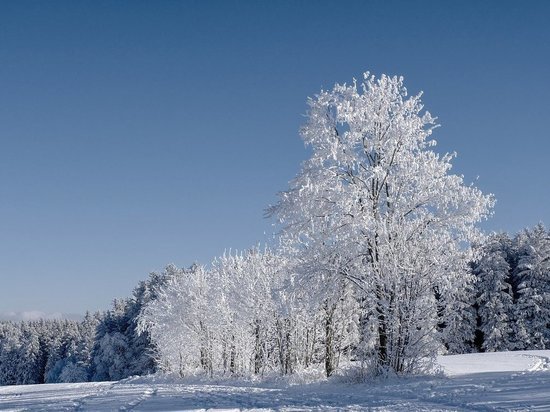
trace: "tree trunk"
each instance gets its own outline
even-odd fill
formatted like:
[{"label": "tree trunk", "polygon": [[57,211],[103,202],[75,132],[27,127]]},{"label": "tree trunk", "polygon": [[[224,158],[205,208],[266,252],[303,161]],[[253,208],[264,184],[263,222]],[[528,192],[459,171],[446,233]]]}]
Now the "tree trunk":
[{"label": "tree trunk", "polygon": [[325,302],[325,371],[327,377],[331,376],[334,370],[334,363],[335,359],[334,352],[334,321],[333,314],[334,316],[335,304],[330,308],[328,302]]},{"label": "tree trunk", "polygon": [[293,372],[292,356],[291,343],[291,323],[290,319],[287,319],[285,323],[286,325],[286,332],[285,337],[286,337],[285,341],[286,345],[285,368],[285,373],[288,374],[292,374]]},{"label": "tree trunk", "polygon": [[236,372],[236,357],[235,338],[236,337],[232,336],[231,341],[230,356],[230,360],[229,369],[231,374],[235,374]]},{"label": "tree trunk", "polygon": [[260,326],[260,322],[259,320],[255,320],[255,343],[254,366],[254,372],[255,374],[259,374],[261,370],[262,366],[262,359],[261,338],[260,333],[261,331]]},{"label": "tree trunk", "polygon": [[383,369],[387,368],[388,364],[388,359],[387,348],[388,344],[387,327],[387,321],[385,313],[385,309],[380,302],[381,302],[381,294],[377,291],[377,295],[378,303],[377,301],[378,324],[378,339],[377,352],[378,358],[377,360],[379,369]]}]

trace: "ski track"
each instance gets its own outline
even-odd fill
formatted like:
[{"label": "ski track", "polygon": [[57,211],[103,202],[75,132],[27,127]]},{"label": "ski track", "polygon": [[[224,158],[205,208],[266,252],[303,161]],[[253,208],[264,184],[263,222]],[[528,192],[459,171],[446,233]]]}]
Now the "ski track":
[{"label": "ski track", "polygon": [[[163,382],[148,378],[131,378],[117,382],[104,382],[65,384],[54,384],[0,387],[0,411],[162,411],[191,410],[200,411],[273,410],[293,412],[298,411],[330,411],[337,410],[372,411],[550,411],[550,351],[526,351],[497,354],[477,355],[476,359],[485,359],[485,364],[477,365],[476,370],[486,368],[485,372],[464,373],[466,367],[472,358],[465,355],[447,361],[450,376],[417,377],[354,385],[334,382],[321,382],[294,386],[244,383],[218,384],[187,384],[180,382]],[[502,371],[498,367],[516,367],[511,371]],[[497,371],[490,371],[491,364]]]},{"label": "ski track", "polygon": [[75,406],[74,410],[76,411],[85,410],[85,406],[88,399],[96,398],[106,396],[108,396],[108,391],[112,389],[116,382],[109,382],[111,383],[107,384],[103,387],[103,386],[96,392],[80,398],[75,400]]},{"label": "ski track", "polygon": [[525,354],[524,356],[528,356],[531,357],[536,360],[536,363],[528,370],[530,371],[545,370],[550,368],[550,358],[546,356],[536,355]]}]

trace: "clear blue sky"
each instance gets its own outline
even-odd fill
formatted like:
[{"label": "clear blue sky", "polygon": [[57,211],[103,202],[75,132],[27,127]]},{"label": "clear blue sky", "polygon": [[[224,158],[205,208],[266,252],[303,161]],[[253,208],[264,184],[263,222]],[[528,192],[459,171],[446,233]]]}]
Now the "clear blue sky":
[{"label": "clear blue sky", "polygon": [[3,1],[0,6],[0,312],[32,310],[74,312],[107,308],[114,297],[128,296],[139,280],[169,263],[186,266],[195,261],[207,263],[226,248],[244,249],[263,239],[272,230],[262,211],[276,200],[275,193],[286,188],[307,153],[297,133],[306,110],[306,98],[338,82],[348,82],[366,72],[404,75],[409,92],[424,91],[425,107],[438,117],[442,126],[435,134],[440,152],[458,151],[454,170],[472,181],[498,198],[494,219],[484,225],[487,229],[513,232],[541,221],[550,224],[549,134],[550,78],[550,2],[338,1],[246,1],[142,1]]}]

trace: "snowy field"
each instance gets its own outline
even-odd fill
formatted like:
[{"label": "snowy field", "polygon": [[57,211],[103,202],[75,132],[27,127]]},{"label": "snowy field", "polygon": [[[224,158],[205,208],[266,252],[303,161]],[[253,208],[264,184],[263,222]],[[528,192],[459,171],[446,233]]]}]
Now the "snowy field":
[{"label": "snowy field", "polygon": [[283,410],[287,411],[328,410],[419,411],[481,411],[502,410],[525,411],[550,411],[550,350],[462,355],[440,357],[439,362],[446,376],[397,379],[366,384],[347,384],[329,381],[298,385],[237,383],[195,384],[171,381],[161,377],[136,377],[117,382],[30,385],[0,387],[0,410],[89,411],[125,411],[228,410]]}]

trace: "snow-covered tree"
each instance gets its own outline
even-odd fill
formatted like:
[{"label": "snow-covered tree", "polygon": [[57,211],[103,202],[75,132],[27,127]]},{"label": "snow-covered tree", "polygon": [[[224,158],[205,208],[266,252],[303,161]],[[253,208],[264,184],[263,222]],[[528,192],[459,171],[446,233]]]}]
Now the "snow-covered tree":
[{"label": "snow-covered tree", "polygon": [[490,213],[493,200],[471,185],[465,185],[461,176],[449,174],[453,155],[440,156],[430,149],[436,142],[428,139],[436,125],[433,117],[423,110],[419,95],[409,97],[402,78],[382,75],[378,80],[366,72],[363,84],[337,85],[330,91],[323,91],[309,102],[308,120],[302,131],[302,136],[312,153],[288,191],[282,193],[278,204],[269,210],[283,224],[282,239],[283,249],[302,261],[301,273],[314,284],[320,282],[330,290],[340,277],[356,285],[364,314],[363,340],[371,345],[370,359],[378,372],[404,373],[419,370],[424,359],[434,356],[441,344],[437,326],[449,316],[445,302],[453,300],[457,290],[470,281],[467,265],[469,250],[466,246],[480,235],[475,225]]},{"label": "snow-covered tree", "polygon": [[523,345],[518,345],[518,349],[544,349],[550,347],[550,236],[542,223],[531,230],[526,230],[518,239],[518,265],[515,274],[517,286],[517,300],[515,306],[515,335]]},{"label": "snow-covered tree", "polygon": [[[154,290],[155,296],[142,310],[138,320],[139,331],[148,332],[157,350],[159,364],[163,370],[183,375],[200,373],[246,375],[261,374],[279,367],[281,346],[276,344],[277,325],[287,325],[290,321],[281,314],[281,298],[278,294],[282,281],[282,259],[268,250],[260,251],[257,247],[242,253],[227,253],[215,260],[209,269],[195,264],[188,269],[179,269],[172,265],[167,267],[163,274],[164,281]],[[286,357],[289,346],[285,344],[283,349]]]},{"label": "snow-covered tree", "polygon": [[137,319],[142,307],[155,297],[153,289],[164,280],[156,274],[151,274],[148,280],[140,282],[129,299],[115,299],[112,309],[105,313],[97,326],[97,333],[95,337],[91,363],[92,380],[117,380],[133,375],[140,375],[152,373],[156,370],[155,351],[147,331],[141,334],[137,332]]},{"label": "snow-covered tree", "polygon": [[46,366],[45,379],[45,383],[51,383],[64,382],[60,377],[64,369],[68,364],[77,362],[77,348],[81,339],[79,325],[75,322],[65,321],[61,321],[59,325],[59,333],[54,338],[49,350],[48,359]]},{"label": "snow-covered tree", "polygon": [[284,263],[283,259],[268,250],[261,251],[257,248],[253,248],[245,252],[227,253],[214,261],[213,270],[216,281],[214,285],[216,292],[214,298],[226,320],[221,338],[230,350],[229,369],[230,373],[241,372],[247,374],[262,374],[267,369],[273,368],[275,362],[273,358],[273,327],[282,316],[278,306],[281,302],[277,298],[277,291],[282,287]]},{"label": "snow-covered tree", "polygon": [[97,381],[118,380],[130,376],[131,351],[129,341],[129,329],[131,325],[131,319],[127,317],[128,308],[131,304],[130,299],[114,299],[112,309],[106,312],[103,317],[97,328],[96,338],[92,352],[92,380]]},{"label": "snow-covered tree", "polygon": [[[291,282],[286,285],[287,297],[284,310],[288,312],[296,324],[296,330],[293,334],[298,338],[299,345],[307,350],[297,350],[299,365],[306,367],[314,363],[323,363],[326,376],[330,376],[336,369],[341,359],[349,359],[357,354],[358,348],[361,344],[361,337],[359,331],[361,327],[361,303],[355,287],[348,279],[335,275],[338,271],[338,264],[336,256],[332,256],[333,259],[310,261],[308,267],[304,267],[307,261],[303,259],[291,259],[291,266],[286,270],[292,273]],[[320,276],[310,276],[311,273],[318,273]]]},{"label": "snow-covered tree", "polygon": [[138,328],[141,333],[149,333],[157,349],[159,366],[162,370],[176,372],[182,376],[200,369],[212,374],[212,331],[209,326],[211,318],[219,315],[210,304],[209,297],[211,283],[209,279],[210,273],[202,266],[195,264],[188,269],[183,270],[171,265],[166,268],[164,274],[165,280],[161,286],[155,291],[156,299],[152,300],[142,309],[138,323]]},{"label": "snow-covered tree", "polygon": [[453,354],[457,354],[468,353],[476,351],[477,313],[475,301],[476,297],[475,282],[470,283],[464,283],[462,288],[456,290],[452,297],[448,295],[443,300],[436,292],[436,298],[438,302],[438,313],[445,315],[443,316],[438,316],[439,320],[438,328],[440,332],[443,343],[448,353]]},{"label": "snow-covered tree", "polygon": [[17,373],[19,369],[18,365],[20,360],[20,339],[21,331],[17,324],[10,322],[0,322],[0,385],[14,385],[18,383],[18,378]]},{"label": "snow-covered tree", "polygon": [[510,350],[513,316],[513,292],[511,282],[511,268],[507,260],[507,250],[511,241],[506,234],[492,235],[484,244],[481,257],[475,265],[474,270],[476,277],[476,288],[478,292],[476,301],[480,324],[479,328],[483,337],[482,350],[487,351],[493,351]]},{"label": "snow-covered tree", "polygon": [[41,358],[41,351],[38,333],[36,329],[30,324],[26,322],[21,322],[22,330],[19,360],[17,371],[17,384],[30,384],[39,383],[42,377],[40,375],[41,369],[39,365]]}]

